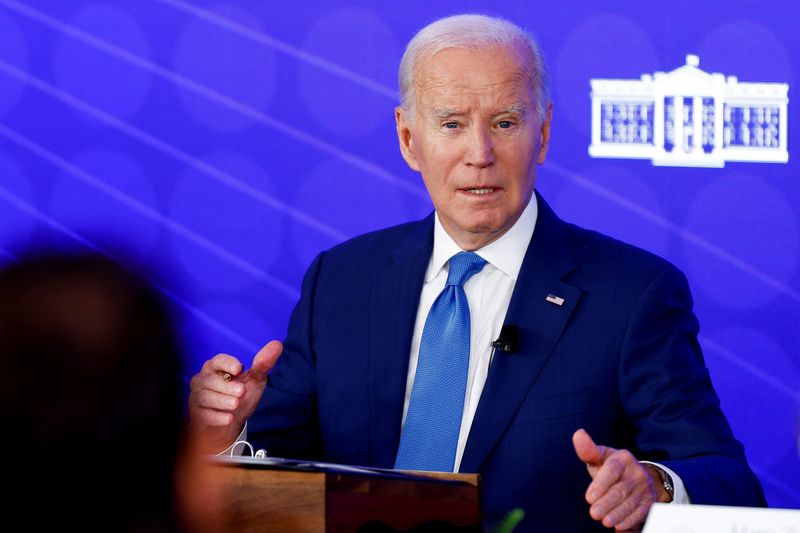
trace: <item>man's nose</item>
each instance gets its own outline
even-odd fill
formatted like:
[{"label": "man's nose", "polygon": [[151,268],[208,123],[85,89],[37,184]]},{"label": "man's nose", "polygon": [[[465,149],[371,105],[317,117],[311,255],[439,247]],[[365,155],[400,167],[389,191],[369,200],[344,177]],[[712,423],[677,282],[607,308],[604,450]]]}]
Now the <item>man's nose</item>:
[{"label": "man's nose", "polygon": [[494,157],[493,146],[490,132],[484,128],[474,128],[468,138],[468,147],[465,162],[468,166],[472,166],[480,168],[486,167],[490,165],[494,162]]}]

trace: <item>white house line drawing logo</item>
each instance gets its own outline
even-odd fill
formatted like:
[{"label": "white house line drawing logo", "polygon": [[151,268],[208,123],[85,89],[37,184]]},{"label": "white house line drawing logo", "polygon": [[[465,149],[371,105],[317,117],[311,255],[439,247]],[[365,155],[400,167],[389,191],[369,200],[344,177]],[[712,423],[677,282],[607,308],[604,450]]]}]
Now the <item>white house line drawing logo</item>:
[{"label": "white house line drawing logo", "polygon": [[787,138],[788,83],[742,83],[734,76],[705,72],[699,68],[699,56],[688,54],[685,65],[670,72],[658,72],[642,75],[639,80],[615,79],[591,79],[592,117],[592,136],[589,154],[594,157],[651,159],[654,165],[667,166],[723,167],[726,161],[788,163]]}]

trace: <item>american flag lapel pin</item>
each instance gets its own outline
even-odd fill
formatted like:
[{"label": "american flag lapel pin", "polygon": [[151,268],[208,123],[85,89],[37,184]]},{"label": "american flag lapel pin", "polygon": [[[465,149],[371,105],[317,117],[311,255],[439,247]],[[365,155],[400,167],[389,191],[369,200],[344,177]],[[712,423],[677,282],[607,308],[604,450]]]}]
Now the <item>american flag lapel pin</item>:
[{"label": "american flag lapel pin", "polygon": [[565,300],[564,298],[557,296],[553,294],[548,294],[546,298],[546,302],[552,303],[558,306],[562,306],[564,304]]}]

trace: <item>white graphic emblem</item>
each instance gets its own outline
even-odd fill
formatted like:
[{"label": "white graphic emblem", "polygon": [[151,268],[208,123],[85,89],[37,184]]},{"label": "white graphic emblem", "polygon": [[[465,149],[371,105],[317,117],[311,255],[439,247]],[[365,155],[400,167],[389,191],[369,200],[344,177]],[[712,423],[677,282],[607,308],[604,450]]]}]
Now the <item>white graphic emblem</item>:
[{"label": "white graphic emblem", "polygon": [[787,138],[788,83],[740,83],[736,77],[716,73],[710,74],[699,69],[699,56],[688,54],[685,65],[667,73],[643,74],[639,80],[615,79],[590,79],[592,104],[592,139],[588,154],[594,157],[651,159],[654,165],[666,166],[723,167],[726,161],[788,163]]}]

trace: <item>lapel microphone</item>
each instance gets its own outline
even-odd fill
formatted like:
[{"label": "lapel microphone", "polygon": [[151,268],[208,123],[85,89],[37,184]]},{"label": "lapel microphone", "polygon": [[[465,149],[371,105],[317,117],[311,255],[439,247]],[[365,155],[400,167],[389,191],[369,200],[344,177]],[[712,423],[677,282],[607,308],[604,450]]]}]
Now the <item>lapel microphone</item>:
[{"label": "lapel microphone", "polygon": [[519,350],[518,331],[517,326],[506,324],[502,326],[499,336],[497,339],[490,344],[496,350],[506,353],[513,353]]}]

